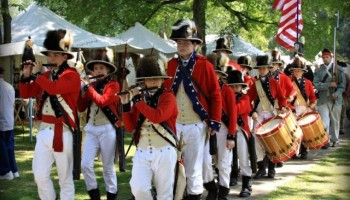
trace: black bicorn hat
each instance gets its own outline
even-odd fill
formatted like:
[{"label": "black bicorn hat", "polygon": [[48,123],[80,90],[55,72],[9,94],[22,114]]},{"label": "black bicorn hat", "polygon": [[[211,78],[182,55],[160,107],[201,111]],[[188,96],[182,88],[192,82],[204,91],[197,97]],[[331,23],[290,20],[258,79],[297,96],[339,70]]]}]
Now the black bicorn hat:
[{"label": "black bicorn hat", "polygon": [[229,57],[226,55],[222,53],[220,54],[212,53],[207,55],[207,59],[213,66],[214,70],[216,73],[220,73],[222,76],[227,77],[227,75],[226,71],[229,61]]},{"label": "black bicorn hat", "polygon": [[22,68],[23,70],[23,66],[26,65],[33,65],[34,67],[36,60],[34,54],[33,47],[33,43],[30,36],[29,35],[27,40],[26,40],[22,57],[21,69]]},{"label": "black bicorn hat", "polygon": [[230,38],[226,36],[226,37],[219,38],[216,42],[216,49],[212,51],[215,53],[219,50],[226,51],[230,54],[232,53],[231,46],[231,42]]},{"label": "black bicorn hat", "polygon": [[247,85],[243,80],[242,72],[241,72],[238,70],[232,70],[228,72],[227,83],[227,85],[232,85],[230,86],[237,85],[242,85],[243,87],[247,87]]},{"label": "black bicorn hat", "polygon": [[272,67],[271,62],[271,58],[267,55],[258,55],[256,58],[256,67],[253,68],[257,69],[261,67]]},{"label": "black bicorn hat", "polygon": [[51,30],[46,33],[46,37],[43,44],[44,46],[47,50],[40,52],[47,56],[49,52],[66,54],[68,55],[68,59],[72,59],[74,56],[70,51],[70,49],[73,43],[73,37],[72,37],[70,32],[66,30],[62,29],[57,29],[59,30]]},{"label": "black bicorn hat", "polygon": [[241,66],[248,68],[250,70],[252,70],[252,65],[251,67],[252,62],[252,58],[249,56],[240,56],[237,61],[237,63]]},{"label": "black bicorn hat", "polygon": [[147,55],[140,59],[136,70],[136,82],[137,80],[139,82],[145,80],[143,79],[158,78],[167,79],[172,78],[166,74],[167,66],[167,58],[162,54],[157,55],[159,56],[153,55]]},{"label": "black bicorn hat", "polygon": [[110,72],[108,73],[113,73],[117,71],[117,67],[113,64],[113,59],[114,57],[113,50],[109,48],[103,48],[105,49],[101,49],[95,57],[95,58],[87,63],[86,64],[86,68],[87,68],[91,71],[95,70],[94,69],[94,65],[98,63],[102,64],[110,68]]},{"label": "black bicorn hat", "polygon": [[180,40],[188,40],[198,43],[196,44],[200,44],[203,42],[199,33],[198,32],[195,22],[189,19],[180,19],[182,20],[178,20],[172,27],[172,32],[170,38],[171,39],[175,41]]}]

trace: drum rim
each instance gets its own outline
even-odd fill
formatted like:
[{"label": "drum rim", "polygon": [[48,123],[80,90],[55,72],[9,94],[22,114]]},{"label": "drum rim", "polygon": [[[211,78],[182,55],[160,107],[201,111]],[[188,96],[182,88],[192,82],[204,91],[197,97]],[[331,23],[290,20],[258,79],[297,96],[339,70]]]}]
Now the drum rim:
[{"label": "drum rim", "polygon": [[307,113],[302,117],[297,120],[298,123],[299,121],[307,116],[314,114],[316,115],[316,119],[315,120],[310,122],[306,124],[300,125],[301,124],[297,123],[300,127],[305,127],[313,124],[317,122],[320,118],[320,114],[317,112],[309,112]]},{"label": "drum rim", "polygon": [[[271,117],[267,119],[256,127],[254,131],[254,132],[258,138],[259,137],[268,136],[272,134],[277,130],[281,128],[285,123],[285,121],[282,117],[278,116],[273,116],[275,117]],[[277,124],[279,125],[268,132],[267,132],[260,134],[256,132],[260,129],[258,128],[260,128],[265,124],[275,119],[280,119],[281,121],[281,123]]]}]

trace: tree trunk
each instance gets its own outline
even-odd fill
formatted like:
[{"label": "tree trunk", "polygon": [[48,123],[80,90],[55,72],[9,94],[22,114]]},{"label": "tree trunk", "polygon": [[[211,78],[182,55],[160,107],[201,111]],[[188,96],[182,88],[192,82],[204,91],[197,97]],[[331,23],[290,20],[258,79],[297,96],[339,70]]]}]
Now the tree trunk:
[{"label": "tree trunk", "polygon": [[12,19],[10,15],[9,9],[8,0],[1,0],[1,6],[2,12],[1,12],[3,20],[4,30],[4,38],[3,43],[11,43],[11,21]]},{"label": "tree trunk", "polygon": [[193,18],[197,26],[198,31],[201,37],[202,37],[203,43],[201,51],[201,54],[205,55],[206,53],[206,46],[205,39],[206,33],[205,29],[206,25],[206,19],[205,15],[207,6],[207,0],[194,0],[193,3]]}]

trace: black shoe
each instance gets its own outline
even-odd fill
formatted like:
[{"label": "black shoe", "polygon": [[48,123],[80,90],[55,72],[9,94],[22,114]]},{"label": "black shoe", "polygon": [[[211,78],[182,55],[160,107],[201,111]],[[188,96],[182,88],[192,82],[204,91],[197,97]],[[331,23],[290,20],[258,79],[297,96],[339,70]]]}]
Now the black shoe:
[{"label": "black shoe", "polygon": [[117,196],[117,193],[113,193],[107,192],[107,200],[116,200]]},{"label": "black shoe", "polygon": [[204,183],[204,187],[208,192],[208,196],[207,194],[206,200],[216,200],[218,195],[218,187],[215,182],[214,180],[207,183]]},{"label": "black shoe", "polygon": [[254,179],[259,179],[264,176],[266,175],[266,169],[258,169],[257,173],[255,174]]},{"label": "black shoe", "polygon": [[279,162],[276,164],[276,168],[280,168],[283,167],[283,162]]},{"label": "black shoe", "polygon": [[275,170],[273,169],[272,171],[271,168],[268,172],[268,173],[267,177],[270,178],[274,178],[275,176]]},{"label": "black shoe", "polygon": [[252,188],[251,181],[251,177],[246,176],[242,176],[242,188],[240,192],[239,197],[247,197],[251,196]]},{"label": "black shoe", "polygon": [[218,200],[228,200],[228,195],[230,191],[230,188],[226,188],[220,185],[219,186]]},{"label": "black shoe", "polygon": [[100,200],[100,192],[98,188],[90,190],[89,189],[88,193],[91,200]]},{"label": "black shoe", "polygon": [[235,186],[239,183],[238,182],[237,178],[231,177],[230,178],[230,184],[229,182],[230,186]]},{"label": "black shoe", "polygon": [[320,148],[322,149],[328,149],[330,145],[328,142],[326,145],[325,143],[325,145]]},{"label": "black shoe", "polygon": [[332,142],[332,143],[331,147],[335,147],[339,145],[339,142]]},{"label": "black shoe", "polygon": [[307,154],[300,154],[299,159],[306,160],[307,158]]}]

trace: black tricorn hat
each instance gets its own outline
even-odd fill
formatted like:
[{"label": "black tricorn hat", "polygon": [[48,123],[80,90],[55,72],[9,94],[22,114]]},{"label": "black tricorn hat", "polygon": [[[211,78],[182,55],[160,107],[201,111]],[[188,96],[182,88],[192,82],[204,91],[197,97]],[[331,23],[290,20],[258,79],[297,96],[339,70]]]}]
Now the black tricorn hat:
[{"label": "black tricorn hat", "polygon": [[306,67],[306,60],[304,58],[297,55],[296,55],[293,60],[292,63],[289,64],[289,71],[298,70],[298,69],[303,71],[306,72],[308,71]]},{"label": "black tricorn hat", "polygon": [[252,62],[252,58],[249,56],[240,56],[237,61],[237,63],[241,66],[248,68],[250,70],[252,69],[251,62]]},{"label": "black tricorn hat", "polygon": [[94,65],[98,63],[103,64],[111,69],[109,73],[113,73],[117,71],[117,67],[113,64],[113,56],[114,58],[113,50],[109,48],[105,48],[105,49],[100,50],[96,56],[95,56],[94,60],[89,61],[86,65],[87,68],[92,71],[94,70]]},{"label": "black tricorn hat", "polygon": [[182,20],[178,20],[172,27],[172,32],[170,38],[171,39],[175,41],[180,40],[188,40],[198,43],[196,44],[200,44],[202,43],[202,39],[200,39],[201,37],[198,32],[197,29],[195,22],[189,19],[180,19]]},{"label": "black tricorn hat", "polygon": [[228,53],[232,53],[231,46],[231,42],[229,37],[222,37],[224,38],[219,38],[216,42],[216,49],[212,51],[215,53],[219,50],[227,51]]},{"label": "black tricorn hat", "polygon": [[207,59],[213,66],[215,72],[219,73],[225,77],[227,77],[227,73],[225,72],[229,62],[229,59],[227,55],[221,53],[221,54],[212,53],[207,55]]},{"label": "black tricorn hat", "polygon": [[30,36],[28,36],[28,40],[26,40],[23,53],[22,58],[21,68],[23,69],[23,65],[32,65],[34,66],[35,61],[36,61],[33,50],[33,43]]},{"label": "black tricorn hat", "polygon": [[70,49],[73,43],[73,39],[69,31],[63,29],[60,29],[56,30],[51,30],[46,33],[46,37],[43,43],[44,47],[48,50],[40,52],[47,56],[49,52],[66,54],[68,55],[68,59],[72,59],[74,56],[70,51]]},{"label": "black tricorn hat", "polygon": [[271,61],[268,55],[260,55],[256,57],[256,67],[253,67],[256,69],[262,67],[271,67]]},{"label": "black tricorn hat", "polygon": [[228,85],[242,85],[243,87],[247,87],[247,85],[242,79],[242,72],[241,72],[238,70],[230,70],[232,71],[228,71],[227,84]]},{"label": "black tricorn hat", "polygon": [[271,63],[274,64],[274,63],[282,65],[280,64],[283,64],[281,57],[281,53],[277,50],[276,49],[271,51],[272,61]]},{"label": "black tricorn hat", "polygon": [[141,81],[145,79],[154,78],[160,78],[167,79],[172,78],[166,74],[167,66],[167,59],[163,54],[159,54],[159,56],[153,55],[147,55],[140,59],[137,67],[136,72],[137,78],[136,76],[136,81]]}]

